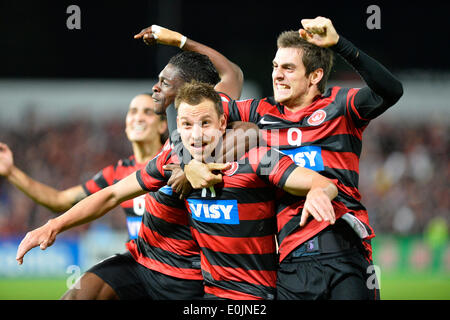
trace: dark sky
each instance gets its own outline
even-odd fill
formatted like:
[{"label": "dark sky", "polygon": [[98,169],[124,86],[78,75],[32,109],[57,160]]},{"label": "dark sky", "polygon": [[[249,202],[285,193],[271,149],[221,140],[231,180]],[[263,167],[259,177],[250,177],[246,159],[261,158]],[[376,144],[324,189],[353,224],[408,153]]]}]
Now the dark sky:
[{"label": "dark sky", "polygon": [[[148,47],[141,42],[134,40],[132,36],[146,26],[157,24],[175,29],[195,40],[210,45],[241,66],[247,79],[255,80],[262,86],[270,85],[271,62],[275,52],[275,39],[282,30],[299,29],[301,18],[312,18],[319,15],[331,18],[337,31],[395,72],[407,69],[422,69],[438,71],[450,71],[450,61],[448,54],[450,40],[449,23],[450,5],[435,1],[412,2],[408,1],[294,1],[196,0],[114,1],[9,1],[1,0],[0,5],[0,78],[37,78],[82,77],[105,78],[149,78],[156,77],[160,69],[177,50]],[[78,5],[81,10],[81,30],[68,30],[66,26],[67,15],[66,8],[72,4]],[[370,4],[377,4],[381,11],[381,30],[369,30],[365,24],[370,15],[366,11]],[[338,61],[334,77],[339,77],[348,66]]]}]

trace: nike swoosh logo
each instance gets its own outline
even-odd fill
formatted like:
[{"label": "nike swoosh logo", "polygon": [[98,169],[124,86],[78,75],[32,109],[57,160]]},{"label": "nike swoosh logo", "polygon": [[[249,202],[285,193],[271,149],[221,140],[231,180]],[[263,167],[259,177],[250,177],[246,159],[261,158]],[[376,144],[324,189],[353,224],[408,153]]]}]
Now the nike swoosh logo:
[{"label": "nike swoosh logo", "polygon": [[277,122],[269,121],[268,121],[263,118],[260,118],[262,119],[258,122],[263,125],[274,124],[278,124],[281,122],[275,121]]}]

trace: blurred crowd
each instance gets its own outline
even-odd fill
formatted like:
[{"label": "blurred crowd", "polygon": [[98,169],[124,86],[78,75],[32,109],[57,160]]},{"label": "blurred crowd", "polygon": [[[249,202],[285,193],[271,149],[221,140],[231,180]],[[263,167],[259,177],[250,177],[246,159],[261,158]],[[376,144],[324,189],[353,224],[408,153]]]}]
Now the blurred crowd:
[{"label": "blurred crowd", "polygon": [[[50,123],[46,122],[44,126],[38,124],[42,121],[31,111],[24,118],[24,122],[19,126],[13,126],[8,129],[0,127],[0,141],[7,143],[12,151],[15,165],[36,180],[57,189],[62,190],[85,182],[106,166],[117,163],[118,159],[127,158],[132,154],[131,143],[126,139],[124,116],[103,121],[80,116],[66,121]],[[0,176],[0,236],[23,234],[28,231],[43,224],[57,215],[46,208],[36,204],[14,187],[4,178]],[[117,208],[97,221],[114,229],[126,230],[125,216],[121,208]],[[78,233],[86,230],[91,226],[85,225],[66,232]]]},{"label": "blurred crowd", "polygon": [[406,119],[388,121],[381,117],[369,125],[364,134],[363,150],[360,163],[360,188],[363,204],[367,207],[371,224],[377,233],[416,234],[423,232],[433,218],[443,219],[448,227],[450,220],[449,210],[450,206],[449,190],[450,182],[450,167],[449,156],[450,152],[449,127],[448,121],[436,122],[428,119],[411,121]]},{"label": "blurred crowd", "polygon": [[[394,121],[381,118],[369,125],[364,134],[363,150],[360,165],[360,189],[362,196],[362,203],[367,207],[371,223],[376,233],[417,234],[422,233],[431,219],[437,217],[443,217],[449,225],[449,176],[450,172],[449,151],[449,127],[448,123]],[[6,142],[13,151],[15,164],[32,177],[53,187],[63,189],[82,183],[89,179],[104,167],[132,154],[131,146],[126,138],[123,117],[103,122],[97,122],[93,119],[81,118],[39,126],[32,113],[25,118],[21,127],[0,128],[0,141]],[[40,225],[55,215],[47,209],[35,204],[7,182],[5,178],[0,178],[0,236],[22,234]],[[116,208],[113,212],[107,214],[97,222],[118,230],[125,230],[125,218],[120,208]],[[69,232],[84,232],[90,226],[81,226]]]}]

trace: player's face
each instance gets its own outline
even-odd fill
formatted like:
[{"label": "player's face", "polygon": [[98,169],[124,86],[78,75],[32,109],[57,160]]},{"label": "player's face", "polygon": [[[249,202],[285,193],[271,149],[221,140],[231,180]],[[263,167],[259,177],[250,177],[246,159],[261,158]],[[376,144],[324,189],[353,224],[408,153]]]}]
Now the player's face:
[{"label": "player's face", "polygon": [[219,116],[212,101],[208,99],[205,99],[197,105],[190,105],[184,102],[181,102],[178,108],[178,112],[177,123],[179,132],[183,143],[195,160],[206,161],[212,154],[224,133],[226,128],[226,121],[224,115]]},{"label": "player's face", "polygon": [[126,129],[125,129],[128,139],[132,142],[141,142],[152,141],[155,139],[160,139],[160,135],[165,131],[165,121],[162,121],[159,116],[154,111],[154,103],[152,98],[147,95],[138,95],[131,101],[126,118]]},{"label": "player's face", "polygon": [[272,74],[274,97],[276,101],[288,107],[294,107],[300,104],[307,91],[309,84],[308,78],[305,74],[305,68],[302,59],[302,50],[298,48],[279,48],[273,61],[273,70]]},{"label": "player's face", "polygon": [[174,66],[169,64],[160,72],[158,82],[152,87],[153,93],[152,97],[155,104],[155,112],[159,114],[164,114],[166,109],[170,104],[174,102],[176,94],[178,90],[185,82],[180,76],[178,69]]}]

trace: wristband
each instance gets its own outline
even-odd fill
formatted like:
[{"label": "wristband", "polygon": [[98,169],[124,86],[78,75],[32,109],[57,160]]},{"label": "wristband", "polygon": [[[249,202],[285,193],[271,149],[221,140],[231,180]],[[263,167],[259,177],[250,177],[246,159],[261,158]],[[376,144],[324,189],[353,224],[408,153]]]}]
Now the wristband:
[{"label": "wristband", "polygon": [[179,46],[180,49],[182,49],[185,44],[187,40],[187,37],[186,36],[182,36]]},{"label": "wristband", "polygon": [[157,25],[153,25],[151,26],[152,32],[152,36],[153,34],[154,39],[158,39],[158,35],[161,31],[161,27]]}]

